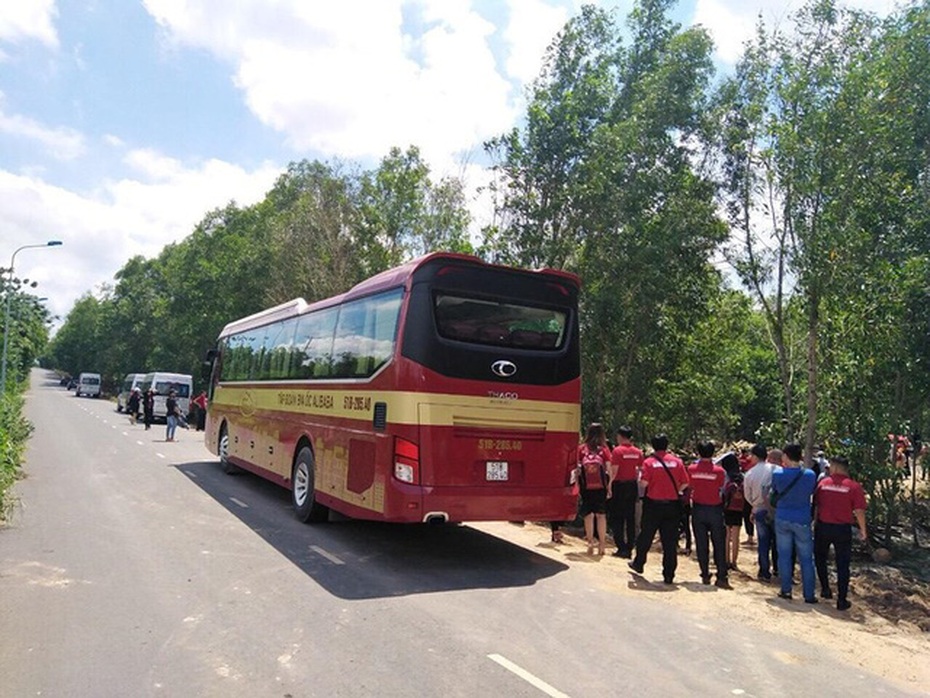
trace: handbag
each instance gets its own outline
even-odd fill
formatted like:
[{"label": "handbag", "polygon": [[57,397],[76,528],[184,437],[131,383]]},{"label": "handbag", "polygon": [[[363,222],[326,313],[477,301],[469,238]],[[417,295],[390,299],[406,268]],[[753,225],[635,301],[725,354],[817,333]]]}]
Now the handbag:
[{"label": "handbag", "polygon": [[785,496],[799,480],[803,474],[803,469],[799,469],[799,471],[793,480],[792,480],[782,493],[774,490],[770,491],[769,500],[771,507],[777,507],[777,504],[781,497]]}]

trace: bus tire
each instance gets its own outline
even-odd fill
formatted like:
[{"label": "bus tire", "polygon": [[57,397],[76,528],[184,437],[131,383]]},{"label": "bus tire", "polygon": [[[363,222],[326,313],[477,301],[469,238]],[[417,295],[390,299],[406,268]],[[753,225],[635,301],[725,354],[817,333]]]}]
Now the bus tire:
[{"label": "bus tire", "polygon": [[300,451],[296,457],[292,471],[292,501],[296,517],[304,523],[314,523],[328,521],[328,507],[317,502],[315,498],[314,480],[315,476],[315,462],[312,450],[305,445]]},{"label": "bus tire", "polygon": [[222,469],[227,474],[232,475],[240,473],[241,469],[232,463],[229,459],[229,440],[227,428],[225,424],[221,428],[218,443],[218,452]]}]

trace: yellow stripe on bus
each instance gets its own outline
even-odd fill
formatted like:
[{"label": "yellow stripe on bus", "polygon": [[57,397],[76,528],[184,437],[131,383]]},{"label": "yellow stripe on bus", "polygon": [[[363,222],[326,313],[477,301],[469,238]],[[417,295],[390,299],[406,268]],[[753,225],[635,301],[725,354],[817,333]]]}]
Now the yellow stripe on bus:
[{"label": "yellow stripe on bus", "polygon": [[574,403],[397,391],[379,391],[278,387],[261,388],[230,386],[217,386],[211,404],[222,410],[237,410],[246,417],[258,412],[284,412],[347,419],[371,420],[376,402],[386,404],[388,422],[394,424],[539,431],[578,432],[580,424],[580,406]]}]

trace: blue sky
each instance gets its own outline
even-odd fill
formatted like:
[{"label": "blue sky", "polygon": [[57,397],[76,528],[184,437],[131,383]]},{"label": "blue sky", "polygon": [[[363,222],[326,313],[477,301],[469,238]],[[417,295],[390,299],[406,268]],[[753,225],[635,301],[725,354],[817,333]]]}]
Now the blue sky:
[{"label": "blue sky", "polygon": [[[512,127],[522,114],[524,89],[538,72],[544,47],[581,5],[571,0],[88,0],[3,0],[0,4],[0,266],[6,267],[18,246],[63,240],[63,247],[24,250],[16,256],[16,275],[39,281],[35,293],[62,319],[83,293],[97,293],[133,255],[155,256],[167,244],[184,238],[209,210],[233,200],[245,206],[261,199],[289,162],[302,159],[340,159],[372,167],[394,146],[418,145],[436,177],[458,175],[474,190],[487,180],[480,143]],[[721,71],[733,64],[760,11],[773,24],[801,5],[791,0],[683,0],[675,10],[681,24],[703,23],[715,38]],[[851,0],[851,5],[885,14],[892,7],[890,0]],[[633,0],[604,1],[599,4],[628,13]],[[472,207],[479,227],[484,208],[477,198]]]}]

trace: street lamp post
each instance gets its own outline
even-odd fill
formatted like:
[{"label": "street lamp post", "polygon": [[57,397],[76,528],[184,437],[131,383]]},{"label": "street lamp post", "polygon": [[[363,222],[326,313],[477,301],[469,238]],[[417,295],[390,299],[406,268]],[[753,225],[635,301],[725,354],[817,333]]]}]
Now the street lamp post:
[{"label": "street lamp post", "polygon": [[49,247],[62,245],[62,242],[58,240],[51,240],[42,244],[25,245],[18,248],[13,252],[8,273],[8,282],[6,292],[5,322],[4,327],[2,359],[2,368],[0,368],[0,396],[5,396],[8,341],[10,322],[10,313],[14,268],[16,255],[24,249]]}]

